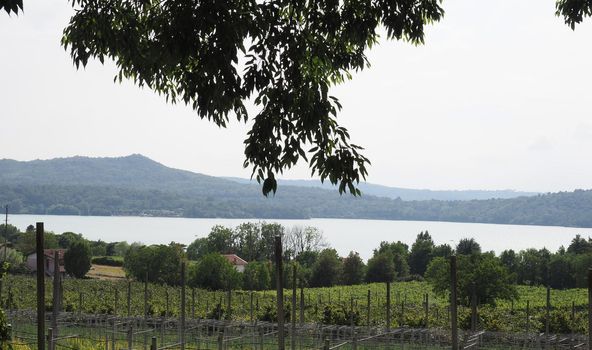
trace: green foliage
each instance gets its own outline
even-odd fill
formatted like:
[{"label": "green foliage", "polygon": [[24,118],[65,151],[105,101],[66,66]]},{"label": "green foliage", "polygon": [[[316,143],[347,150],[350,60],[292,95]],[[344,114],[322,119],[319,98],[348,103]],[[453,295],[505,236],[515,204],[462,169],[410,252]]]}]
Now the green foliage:
[{"label": "green foliage", "polygon": [[[360,193],[355,184],[365,177],[368,160],[360,153],[361,147],[350,143],[348,131],[336,122],[341,105],[337,99],[329,94],[329,89],[351,77],[350,71],[362,69],[369,65],[365,52],[378,41],[378,28],[386,28],[386,38],[404,40],[417,44],[424,42],[424,25],[439,20],[444,15],[438,0],[422,0],[411,2],[382,0],[361,4],[357,2],[308,2],[290,3],[278,0],[263,2],[251,1],[187,3],[183,1],[141,2],[126,0],[113,3],[76,0],[73,4],[76,11],[65,29],[62,44],[68,49],[76,66],[85,66],[90,58],[114,60],[119,70],[118,79],[131,79],[138,85],[157,92],[173,103],[180,102],[191,106],[199,116],[223,127],[229,122],[229,113],[246,122],[250,118],[244,103],[252,99],[258,108],[245,143],[245,167],[251,167],[253,174],[263,185],[263,194],[277,191],[275,175],[295,165],[301,157],[308,162],[313,172],[334,184],[339,183],[339,192]],[[244,69],[238,69],[237,62],[244,57]]]},{"label": "green foliage", "polygon": [[272,272],[270,263],[266,262],[250,262],[245,268],[243,275],[244,289],[251,290],[263,290],[270,289],[271,285]]},{"label": "green foliage", "polygon": [[81,234],[77,234],[72,232],[65,232],[58,236],[58,244],[60,248],[65,249],[69,249],[72,243],[76,241],[84,239]]},{"label": "green foliage", "polygon": [[517,281],[519,284],[534,285],[546,284],[548,280],[548,268],[551,256],[550,252],[545,249],[538,250],[534,249],[527,249],[519,252],[518,256],[517,277]]},{"label": "green foliage", "polygon": [[147,277],[149,282],[164,283],[171,285],[177,285],[180,280],[180,276],[181,262],[184,258],[183,248],[177,243],[172,242],[168,245],[160,245],[142,246],[128,250],[124,260],[124,268],[129,275],[140,281],[145,281]]},{"label": "green foliage", "polygon": [[79,278],[83,278],[90,269],[91,267],[91,259],[92,255],[90,247],[87,241],[79,240],[72,243],[69,248],[64,255],[64,261],[66,273],[74,277]]},{"label": "green foliage", "polygon": [[582,238],[580,235],[576,235],[572,241],[571,242],[567,249],[567,253],[574,254],[582,254],[591,253],[592,251],[592,242],[590,238],[586,239]]},{"label": "green foliage", "polygon": [[[365,195],[360,198],[345,198],[335,192],[312,188],[286,186],[273,198],[262,198],[259,189],[255,186],[168,168],[139,155],[119,158],[95,159],[79,157],[37,162],[19,162],[0,159],[0,203],[10,203],[13,213],[46,214],[48,207],[57,203],[76,206],[82,215],[134,215],[237,218],[349,218],[473,222],[512,224],[556,225],[582,227],[592,227],[592,190],[555,193],[536,196],[506,199],[454,201],[404,201]],[[260,247],[260,256],[271,256],[274,250],[267,247]]]},{"label": "green foliage", "polygon": [[[493,303],[497,300],[509,300],[516,299],[518,295],[515,287],[511,282],[511,275],[503,265],[498,258],[491,254],[474,255],[470,256],[464,255],[458,255],[457,261],[458,297],[462,305],[469,305],[471,298],[474,292],[477,299],[480,304],[489,304]],[[431,262],[426,273],[426,278],[433,288],[434,292],[444,295],[450,291],[450,264],[448,260],[444,258],[438,257]]]},{"label": "green foliage", "polygon": [[456,250],[456,254],[461,255],[477,255],[481,254],[481,249],[480,244],[476,242],[474,238],[462,238],[457,245]]},{"label": "green foliage", "polygon": [[434,247],[434,244],[432,239],[427,230],[418,234],[416,240],[413,244],[408,258],[410,270],[411,274],[422,275],[425,273],[426,269],[431,258]]},{"label": "green foliage", "polygon": [[[15,248],[24,254],[28,255],[35,252],[36,248],[36,233],[33,231],[26,231],[28,232],[21,233],[14,245]],[[44,237],[44,249],[55,249],[59,247],[57,236],[51,232],[45,232]]]},{"label": "green foliage", "polygon": [[211,253],[228,254],[235,254],[248,261],[265,261],[271,259],[274,253],[274,241],[276,235],[281,235],[284,231],[284,227],[278,224],[269,224],[264,222],[262,223],[244,223],[234,228],[227,227],[220,225],[213,226],[207,237],[202,238],[198,238],[188,246],[187,251],[188,258],[192,260],[198,260],[202,257]]},{"label": "green foliage", "polygon": [[11,335],[9,331],[9,326],[7,318],[4,312],[0,306],[0,347],[1,349],[5,349],[4,344],[11,339]]},{"label": "green foliage", "polygon": [[217,253],[211,253],[201,258],[198,263],[190,268],[189,273],[189,286],[198,287],[214,290],[219,290],[240,289],[242,281],[242,276],[235,269],[226,258]]},{"label": "green foliage", "polygon": [[392,254],[388,252],[381,253],[375,254],[372,258],[368,260],[368,264],[366,276],[366,281],[370,283],[375,282],[389,282],[393,281],[396,276],[396,272],[393,260]]},{"label": "green foliage", "polygon": [[360,284],[364,281],[365,273],[365,267],[364,263],[357,252],[351,251],[347,257],[343,259],[343,272],[342,283],[345,285],[353,285]]},{"label": "green foliage", "polygon": [[327,305],[323,308],[321,321],[323,324],[336,325],[351,325],[352,323],[355,325],[360,325],[361,318],[360,316],[360,312],[357,308],[351,309],[344,305]]},{"label": "green foliage", "polygon": [[556,15],[564,18],[565,23],[575,30],[575,26],[583,21],[585,17],[589,17],[592,16],[592,0],[557,0],[556,5]]},{"label": "green foliage", "polygon": [[0,0],[0,10],[4,9],[9,15],[10,15],[12,11],[16,15],[18,15],[19,9],[22,13],[23,9],[23,0]]},{"label": "green foliage", "polygon": [[403,278],[409,276],[410,271],[409,262],[408,264],[409,254],[408,245],[403,243],[399,241],[390,243],[382,241],[375,253],[390,253],[393,257],[394,266],[395,266],[396,275]]},{"label": "green foliage", "polygon": [[327,248],[321,251],[317,260],[313,267],[310,285],[314,287],[329,287],[338,284],[340,281],[343,269],[343,263],[339,257],[336,250]]},{"label": "green foliage", "polygon": [[91,261],[93,263],[91,264],[110,266],[122,267],[124,263],[123,259],[120,257],[104,256],[100,256],[102,257],[93,257]]}]

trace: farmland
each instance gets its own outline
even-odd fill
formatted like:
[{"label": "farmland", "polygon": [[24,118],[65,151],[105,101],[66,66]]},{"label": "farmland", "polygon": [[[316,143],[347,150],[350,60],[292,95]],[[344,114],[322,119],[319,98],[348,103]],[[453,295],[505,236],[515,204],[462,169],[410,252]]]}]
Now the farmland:
[{"label": "farmland", "polygon": [[[324,288],[306,288],[302,290],[303,316],[305,322],[332,324],[350,324],[352,318],[357,325],[366,325],[369,319],[372,326],[386,326],[386,289],[384,284],[373,284]],[[252,292],[237,290],[230,293],[230,312],[228,312],[229,292],[186,288],[186,314],[191,318],[249,320],[252,312],[254,320],[275,321],[275,291]],[[519,299],[514,302],[500,301],[494,306],[479,307],[479,329],[491,331],[518,332],[528,327],[533,330],[543,331],[545,327],[546,290],[542,287],[518,286]],[[390,326],[424,327],[426,323],[424,297],[428,293],[428,327],[448,328],[448,303],[444,297],[433,294],[428,284],[424,282],[393,283],[391,290],[391,309]],[[62,307],[63,311],[128,316],[128,281],[81,280],[67,279],[63,283],[63,298]],[[549,325],[551,332],[566,333],[586,333],[586,319],[587,293],[585,289],[552,290]],[[181,288],[154,284],[147,285],[146,314],[151,317],[179,316]],[[34,309],[36,304],[35,297],[35,279],[24,276],[7,276],[3,282],[2,303],[8,309]],[[131,281],[129,314],[139,316],[144,315],[144,284]],[[461,328],[469,328],[470,310],[466,307],[459,307],[459,320]],[[52,296],[51,279],[46,280],[46,309],[50,311]],[[286,312],[290,314],[292,292],[288,290],[284,291]],[[297,293],[297,304],[296,318],[300,320],[300,289]],[[370,307],[368,310],[368,291],[370,291]]]}]

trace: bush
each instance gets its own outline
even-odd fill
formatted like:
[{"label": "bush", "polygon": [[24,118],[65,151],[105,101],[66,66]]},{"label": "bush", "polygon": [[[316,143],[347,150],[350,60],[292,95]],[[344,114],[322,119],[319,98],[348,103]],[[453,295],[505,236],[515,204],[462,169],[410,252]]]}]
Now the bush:
[{"label": "bush", "polygon": [[161,245],[143,246],[136,248],[130,248],[126,254],[123,266],[127,273],[139,281],[145,281],[148,277],[148,282],[163,283],[170,285],[178,285],[180,281],[180,268],[184,255],[182,247],[174,242],[168,245]]},{"label": "bush", "polygon": [[242,275],[232,266],[228,260],[221,255],[216,253],[212,253],[204,256],[195,266],[191,266],[189,272],[189,285],[193,287],[199,287],[214,290],[240,289],[242,282]]},{"label": "bush", "polygon": [[77,278],[83,278],[90,269],[91,265],[91,250],[89,245],[86,241],[81,240],[73,242],[70,247],[66,252],[64,256],[65,269],[68,274]]},{"label": "bush", "polygon": [[96,257],[92,258],[92,264],[108,266],[121,267],[123,266],[123,260],[109,256],[103,256],[101,257]]}]

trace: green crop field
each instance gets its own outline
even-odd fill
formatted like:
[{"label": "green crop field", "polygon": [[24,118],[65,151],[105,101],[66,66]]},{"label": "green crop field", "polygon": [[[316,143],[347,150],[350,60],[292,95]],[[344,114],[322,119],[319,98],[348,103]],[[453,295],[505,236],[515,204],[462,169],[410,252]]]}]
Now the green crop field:
[{"label": "green crop field", "polygon": [[[352,318],[356,325],[367,325],[369,315],[370,325],[387,326],[386,288],[384,283],[326,288],[307,288],[303,289],[304,321],[331,324],[350,324]],[[210,291],[186,288],[186,313],[189,318],[222,318],[240,320],[249,320],[252,312],[254,318],[263,321],[276,321],[275,291],[233,291],[230,295],[230,312],[228,312],[228,292]],[[479,328],[492,331],[523,331],[527,326],[534,330],[544,331],[545,327],[546,290],[542,287],[518,286],[519,299],[513,302],[500,301],[494,306],[488,305],[479,307]],[[426,282],[401,282],[391,284],[391,326],[424,327],[426,322],[424,299],[425,294],[429,294],[428,323],[430,327],[449,327],[448,301],[442,296],[435,295]],[[64,311],[126,316],[128,312],[127,297],[129,284],[125,281],[111,281],[66,279],[63,283],[63,298],[62,307]],[[552,332],[565,333],[586,333],[587,290],[583,289],[553,290],[551,296],[550,328]],[[36,305],[36,279],[26,276],[8,276],[4,279],[0,297],[2,305],[8,309],[33,309]],[[147,314],[151,316],[180,315],[181,288],[177,287],[149,284],[146,302]],[[144,284],[131,281],[130,315],[144,315]],[[470,308],[459,307],[459,323],[464,329],[470,326]],[[46,279],[46,308],[51,311],[52,293],[52,279]],[[290,319],[292,290],[285,290],[285,309]],[[300,290],[298,290],[296,317],[300,320]],[[529,302],[529,317],[527,322],[526,306]],[[370,307],[368,310],[368,291],[370,291]]]}]

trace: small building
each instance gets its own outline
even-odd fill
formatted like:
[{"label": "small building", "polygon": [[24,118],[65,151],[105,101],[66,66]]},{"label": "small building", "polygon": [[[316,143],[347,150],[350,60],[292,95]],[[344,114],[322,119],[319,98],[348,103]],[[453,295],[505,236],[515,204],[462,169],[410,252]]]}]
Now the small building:
[{"label": "small building", "polygon": [[235,254],[224,254],[223,257],[227,259],[233,266],[238,272],[244,272],[245,268],[248,263],[246,261]]},{"label": "small building", "polygon": [[[63,277],[65,274],[65,268],[64,257],[66,250],[64,249],[44,249],[44,255],[45,257],[44,261],[45,265],[44,267],[46,276],[54,276],[54,269],[55,265],[54,260],[55,256],[55,252],[57,252],[59,258],[58,262],[59,266],[59,271]],[[28,254],[26,263],[28,268],[33,272],[37,271],[37,253],[33,253],[29,255]]]}]

